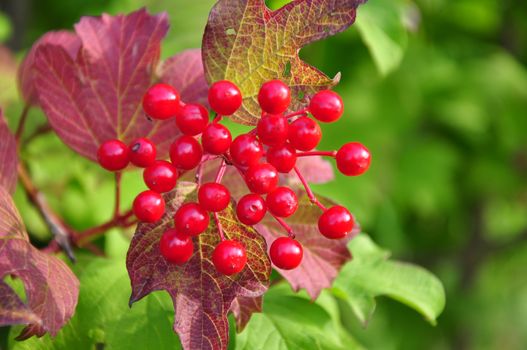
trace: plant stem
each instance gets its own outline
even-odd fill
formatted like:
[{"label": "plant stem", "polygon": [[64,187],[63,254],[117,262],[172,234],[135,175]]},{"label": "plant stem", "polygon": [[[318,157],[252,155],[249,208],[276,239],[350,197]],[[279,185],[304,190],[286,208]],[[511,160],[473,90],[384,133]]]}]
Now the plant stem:
[{"label": "plant stem", "polygon": [[298,111],[285,115],[286,119],[290,119],[297,116],[306,116],[307,114],[308,109],[306,108],[303,109]]},{"label": "plant stem", "polygon": [[115,217],[104,223],[98,226],[93,227],[81,232],[77,234],[74,238],[75,243],[79,246],[83,246],[87,242],[113,228],[124,228],[132,226],[137,223],[136,221],[126,222],[134,215],[131,209],[129,211],[122,215]]},{"label": "plant stem", "polygon": [[311,151],[307,152],[297,152],[297,157],[316,156],[322,156],[335,157],[337,153],[337,151]]},{"label": "plant stem", "polygon": [[302,184],[311,202],[312,203],[318,206],[321,210],[325,211],[326,207],[318,200],[305,179],[297,167],[295,166],[294,170]]},{"label": "plant stem", "polygon": [[221,241],[225,241],[225,238],[221,223],[219,219],[219,216],[217,212],[214,212],[213,215],[214,219],[218,229],[218,231]]},{"label": "plant stem", "polygon": [[221,183],[221,181],[226,171],[227,165],[225,160],[223,159],[216,175],[215,182],[217,183]]},{"label": "plant stem", "polygon": [[120,215],[120,207],[121,191],[121,187],[122,173],[120,172],[116,172],[115,175],[115,199],[114,214],[113,219],[118,218]]},{"label": "plant stem", "polygon": [[29,103],[26,103],[21,114],[18,125],[15,135],[17,146],[18,147],[20,147],[21,140],[24,130],[29,110],[30,110],[31,106]]},{"label": "plant stem", "polygon": [[295,239],[295,235],[292,228],[281,218],[273,215],[271,214],[274,218],[286,231],[288,233],[288,237]]}]

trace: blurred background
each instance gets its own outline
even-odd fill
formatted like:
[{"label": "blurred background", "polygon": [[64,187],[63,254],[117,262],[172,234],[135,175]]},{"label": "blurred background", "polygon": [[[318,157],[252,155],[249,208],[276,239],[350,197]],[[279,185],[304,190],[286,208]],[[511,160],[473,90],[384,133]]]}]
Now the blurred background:
[{"label": "blurred background", "polygon": [[[343,315],[346,325],[360,342],[373,349],[527,349],[527,2],[518,0],[371,0],[359,10],[357,23],[345,32],[302,49],[301,57],[331,76],[342,71],[342,81],[336,88],[346,102],[346,116],[337,124],[325,126],[321,149],[335,149],[348,140],[362,141],[373,153],[372,167],[366,175],[352,179],[341,177],[331,184],[316,186],[318,191],[348,206],[360,220],[363,229],[381,246],[391,251],[395,258],[420,264],[435,273],[444,284],[447,294],[447,305],[435,328],[414,311],[386,298],[379,301],[375,315],[365,329],[351,316]],[[168,11],[172,29],[163,46],[163,56],[167,57],[185,48],[199,47],[204,26],[213,1],[151,0],[0,0],[0,104],[6,111],[11,126],[15,125],[22,106],[16,87],[16,65],[33,42],[46,31],[71,27],[83,15],[126,12],[145,6],[152,12]],[[30,163],[35,180],[45,192],[60,193],[62,197],[52,199],[52,205],[77,227],[88,227],[107,219],[113,205],[112,178],[67,149],[53,134],[35,139],[22,156]],[[22,191],[17,191],[16,200],[35,243],[44,244],[49,238],[46,227],[37,214],[27,203]],[[141,185],[139,176],[129,176],[125,201],[130,201]],[[32,109],[30,128],[37,130],[45,121],[41,112]],[[269,6],[277,8],[289,1],[268,1]]]}]

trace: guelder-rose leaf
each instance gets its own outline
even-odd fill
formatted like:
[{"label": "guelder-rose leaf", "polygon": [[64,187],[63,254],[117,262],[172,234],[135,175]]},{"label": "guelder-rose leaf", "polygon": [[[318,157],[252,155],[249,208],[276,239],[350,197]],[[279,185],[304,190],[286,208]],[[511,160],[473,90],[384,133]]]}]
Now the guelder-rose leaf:
[{"label": "guelder-rose leaf", "polygon": [[39,317],[33,313],[29,307],[23,303],[19,296],[15,293],[11,287],[1,280],[0,281],[0,326],[23,324],[40,323],[41,321]]},{"label": "guelder-rose leaf", "polygon": [[243,331],[243,330],[249,321],[253,313],[257,313],[262,312],[262,307],[263,299],[261,295],[257,297],[237,297],[233,302],[231,306],[231,311],[234,316],[236,321],[237,331],[239,332]]},{"label": "guelder-rose leaf", "polygon": [[168,29],[167,14],[151,15],[143,9],[127,15],[110,16],[104,13],[101,17],[84,17],[75,26],[75,35],[81,43],[75,58],[64,46],[46,42],[39,44],[36,48],[30,71],[34,76],[34,88],[40,104],[55,131],[64,142],[78,153],[95,161],[98,146],[107,140],[116,138],[128,143],[139,137],[147,137],[157,144],[160,157],[165,157],[170,141],[178,134],[172,123],[167,121],[150,121],[145,117],[141,104],[142,97],[155,78],[155,73],[160,54],[160,43]]},{"label": "guelder-rose leaf", "polygon": [[[0,281],[7,276],[16,276],[23,282],[28,303],[15,310],[27,315],[28,309],[35,315],[34,319],[26,319],[23,323],[27,325],[17,339],[25,339],[34,335],[41,336],[48,332],[53,336],[57,334],[60,329],[73,315],[77,302],[79,289],[78,280],[64,262],[53,256],[41,252],[30,244],[26,233],[19,215],[10,196],[4,189],[0,188]],[[4,283],[0,291],[0,299],[13,300],[13,291]],[[12,301],[8,309],[1,307],[0,312],[0,320],[8,320],[10,314],[14,313]]]},{"label": "guelder-rose leaf", "polygon": [[300,59],[298,55],[301,48],[313,42],[335,34],[346,29],[355,21],[356,8],[366,0],[296,0],[275,11],[268,10],[264,0],[219,0],[211,11],[203,39],[203,59],[206,77],[209,83],[225,79],[236,83],[240,88],[244,97],[243,107],[231,117],[236,122],[255,126],[260,116],[260,109],[257,102],[257,94],[263,82],[273,79],[280,79],[291,87],[293,100],[291,107],[297,109],[306,104],[305,96],[336,85],[341,77],[339,73],[332,79]]},{"label": "guelder-rose leaf", "polygon": [[181,182],[176,190],[166,195],[167,211],[161,221],[155,224],[140,224],[132,240],[127,258],[127,266],[132,284],[132,292],[130,304],[157,290],[165,290],[171,295],[175,310],[175,330],[178,334],[185,349],[227,349],[229,335],[227,314],[236,297],[258,297],[267,290],[271,267],[266,252],[266,241],[253,229],[238,223],[232,206],[218,214],[226,239],[234,239],[245,245],[248,259],[247,264],[243,271],[233,276],[226,276],[217,272],[212,263],[211,258],[214,249],[220,240],[217,228],[212,219],[207,231],[194,238],[194,254],[186,264],[180,266],[169,263],[163,258],[159,250],[159,240],[164,231],[173,226],[173,215],[183,202],[196,200],[196,184]]},{"label": "guelder-rose leaf", "polygon": [[4,187],[8,192],[13,193],[15,189],[17,180],[17,170],[18,158],[16,148],[16,141],[5,120],[1,108],[0,111],[0,187]]},{"label": "guelder-rose leaf", "polygon": [[205,78],[202,60],[201,49],[189,49],[167,59],[162,65],[159,73],[161,81],[169,84],[175,87],[180,92],[182,101],[186,103],[199,103],[208,106],[208,84]]}]

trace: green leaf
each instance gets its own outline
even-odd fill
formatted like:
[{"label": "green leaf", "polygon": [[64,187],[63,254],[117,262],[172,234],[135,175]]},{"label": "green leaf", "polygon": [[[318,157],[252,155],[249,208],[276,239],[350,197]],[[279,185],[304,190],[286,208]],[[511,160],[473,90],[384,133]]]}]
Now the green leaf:
[{"label": "green leaf", "polygon": [[375,309],[375,297],[383,295],[387,296],[409,306],[422,314],[431,324],[435,325],[436,319],[445,307],[445,294],[444,289],[439,279],[423,268],[410,264],[389,260],[389,253],[378,247],[367,235],[361,234],[349,243],[349,247],[353,255],[353,260],[344,267],[335,282],[333,290],[334,294],[348,302],[353,311],[363,324],[367,323]]}]

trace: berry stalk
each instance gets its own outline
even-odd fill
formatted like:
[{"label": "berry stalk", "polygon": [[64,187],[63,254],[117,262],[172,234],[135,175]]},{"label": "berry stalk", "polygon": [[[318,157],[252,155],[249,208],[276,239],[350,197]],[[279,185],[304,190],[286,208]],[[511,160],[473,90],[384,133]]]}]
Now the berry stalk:
[{"label": "berry stalk", "polygon": [[311,202],[312,203],[318,206],[321,210],[325,211],[326,207],[318,200],[307,182],[304,177],[296,166],[295,165],[294,170],[302,184]]}]

